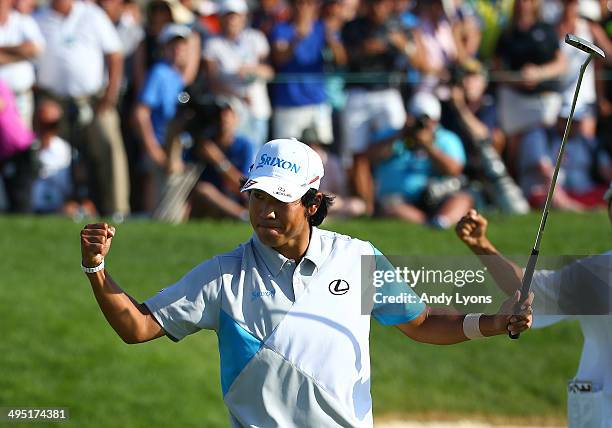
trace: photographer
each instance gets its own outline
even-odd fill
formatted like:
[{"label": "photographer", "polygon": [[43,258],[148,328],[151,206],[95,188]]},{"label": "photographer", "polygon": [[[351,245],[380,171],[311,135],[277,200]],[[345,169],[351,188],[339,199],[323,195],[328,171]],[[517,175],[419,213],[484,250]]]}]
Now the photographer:
[{"label": "photographer", "polygon": [[368,151],[368,156],[375,165],[375,174],[379,207],[382,214],[389,217],[398,218],[411,223],[426,224],[439,228],[448,228],[459,220],[466,209],[472,206],[472,197],[461,190],[463,183],[461,177],[465,162],[465,152],[458,136],[439,125],[441,107],[438,99],[428,93],[421,92],[414,95],[410,102],[408,119],[403,130],[371,146]]},{"label": "photographer", "polygon": [[450,80],[451,94],[448,112],[445,116],[445,125],[459,136],[467,151],[467,159],[465,173],[468,178],[480,182],[487,200],[492,202],[505,213],[525,213],[530,209],[520,189],[509,175],[500,155],[505,145],[505,138],[497,119],[497,112],[495,101],[491,95],[486,92],[488,81],[486,72],[477,60],[472,59],[459,64],[455,64],[450,70]]}]

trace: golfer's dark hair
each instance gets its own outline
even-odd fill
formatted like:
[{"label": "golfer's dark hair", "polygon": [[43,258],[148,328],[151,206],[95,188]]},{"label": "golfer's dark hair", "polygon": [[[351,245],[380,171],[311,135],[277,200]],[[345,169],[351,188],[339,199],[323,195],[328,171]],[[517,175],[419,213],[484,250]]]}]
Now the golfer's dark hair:
[{"label": "golfer's dark hair", "polygon": [[[329,209],[333,203],[334,197],[323,193],[319,207],[314,215],[309,217],[309,224],[312,226],[319,226],[327,216]],[[318,202],[317,197],[318,189],[310,188],[301,198],[301,202],[304,207],[317,204]],[[240,187],[243,187],[247,181],[247,177],[241,177],[240,182]]]},{"label": "golfer's dark hair", "polygon": [[308,207],[312,205],[320,204],[317,210],[313,215],[308,218],[309,224],[312,226],[319,226],[323,222],[326,217],[328,213],[329,209],[333,203],[334,197],[323,193],[321,198],[320,203],[317,197],[318,191],[317,189],[311,188],[301,197],[301,202],[304,207]]}]

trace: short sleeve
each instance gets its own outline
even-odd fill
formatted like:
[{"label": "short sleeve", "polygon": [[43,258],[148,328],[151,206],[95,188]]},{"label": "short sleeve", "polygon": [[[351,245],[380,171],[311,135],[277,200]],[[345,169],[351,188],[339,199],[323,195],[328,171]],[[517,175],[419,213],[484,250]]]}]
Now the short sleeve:
[{"label": "short sleeve", "polygon": [[267,58],[270,53],[270,46],[265,36],[261,31],[257,30],[252,30],[251,36],[253,40],[254,45],[258,58],[263,59]]},{"label": "short sleeve", "polygon": [[100,46],[104,54],[109,54],[123,51],[121,41],[117,32],[111,21],[102,9],[94,5],[90,5],[95,13],[95,19]]},{"label": "short sleeve", "polygon": [[270,36],[270,41],[274,44],[275,42],[282,41],[289,42],[293,37],[293,32],[291,28],[288,24],[284,23],[280,23],[275,25],[272,30]]},{"label": "short sleeve", "polygon": [[208,38],[204,44],[202,55],[203,59],[210,61],[219,62],[219,59],[223,57],[224,44],[220,36],[214,36],[209,38]]},{"label": "short sleeve", "polygon": [[569,315],[561,314],[561,310],[559,306],[559,287],[560,275],[558,272],[550,270],[535,270],[532,280],[531,290],[534,294],[533,311],[533,328],[543,328],[564,320],[569,319]]},{"label": "short sleeve", "polygon": [[463,165],[464,165],[466,161],[466,157],[464,148],[462,143],[459,137],[454,133],[450,131],[444,129],[440,129],[436,131],[436,136],[435,145],[447,155]]},{"label": "short sleeve", "polygon": [[[416,318],[426,309],[426,305],[420,301],[419,297],[410,286],[404,283],[394,281],[390,282],[385,282],[381,284],[375,284],[374,301],[372,312],[372,316],[379,322],[384,325],[396,325],[408,322]],[[373,277],[376,280],[384,279],[384,272],[394,272],[395,268],[390,262],[379,250],[372,246],[376,263],[376,271]]]},{"label": "short sleeve", "polygon": [[28,15],[22,15],[22,28],[25,41],[31,42],[35,44],[40,47],[45,47],[45,40],[36,21],[32,17]]},{"label": "short sleeve", "polygon": [[575,316],[585,316],[598,315],[609,316],[612,312],[612,253],[588,256],[574,261],[555,271],[539,271],[534,274],[532,285],[535,294],[534,307],[534,314],[543,314],[556,316],[565,319]]},{"label": "short sleeve", "polygon": [[163,83],[163,76],[161,75],[161,71],[158,67],[154,66],[149,73],[147,77],[139,98],[139,102],[145,105],[151,109],[153,109],[161,104],[161,96],[162,92],[160,87]]},{"label": "short sleeve", "polygon": [[220,299],[221,279],[219,264],[216,257],[200,264],[175,284],[162,290],[154,296],[144,302],[147,307],[172,340],[179,341],[188,335],[203,329],[217,330],[221,303]]}]

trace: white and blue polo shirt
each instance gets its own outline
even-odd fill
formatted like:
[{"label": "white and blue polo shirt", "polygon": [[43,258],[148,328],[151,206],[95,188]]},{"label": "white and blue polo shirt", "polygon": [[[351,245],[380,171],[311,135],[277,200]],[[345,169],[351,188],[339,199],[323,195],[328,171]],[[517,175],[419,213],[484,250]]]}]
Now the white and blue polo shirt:
[{"label": "white and blue polo shirt", "polygon": [[[379,257],[361,258],[380,254],[370,243],[313,227],[307,252],[298,265],[260,242],[256,235],[232,251],[215,257],[200,264],[174,285],[163,290],[145,302],[150,311],[171,338],[176,341],[201,329],[214,329],[218,335],[223,398],[228,408],[233,427],[266,427],[274,426],[291,427],[369,427],[373,425],[370,388],[369,333],[371,315],[384,325],[400,324],[416,318],[426,307],[421,303],[375,305],[364,316],[362,300],[368,293],[362,285],[362,264],[371,263],[366,269],[379,269]],[[402,285],[402,292],[413,293],[408,286]]]}]

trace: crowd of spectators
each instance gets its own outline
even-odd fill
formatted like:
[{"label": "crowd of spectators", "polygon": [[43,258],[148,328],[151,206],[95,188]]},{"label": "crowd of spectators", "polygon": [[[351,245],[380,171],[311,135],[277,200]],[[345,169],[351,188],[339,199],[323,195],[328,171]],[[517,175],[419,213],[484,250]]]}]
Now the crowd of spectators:
[{"label": "crowd of spectators", "polygon": [[[203,216],[248,220],[246,196],[238,191],[259,147],[269,139],[294,137],[312,146],[326,163],[322,189],[336,197],[331,216],[382,216],[447,229],[473,206],[520,214],[543,205],[585,53],[562,43],[566,33],[573,33],[600,46],[611,58],[612,3],[604,0],[259,0],[52,0],[40,4],[32,0],[0,0],[0,211],[16,213],[61,213],[78,218],[110,215],[118,222],[129,216],[153,216],[172,207],[174,220]],[[554,208],[580,211],[598,207],[612,177],[612,85],[611,60],[596,60],[585,73],[553,203]]]}]

